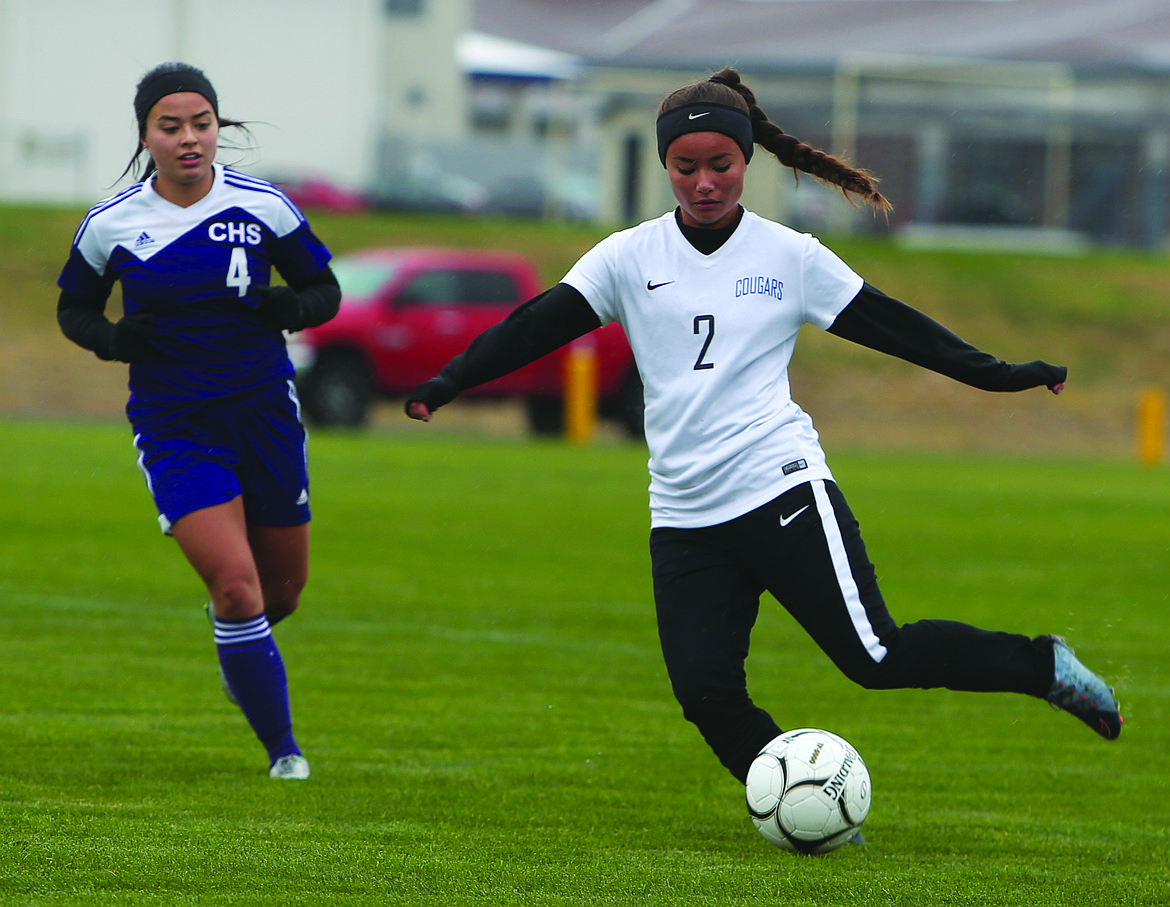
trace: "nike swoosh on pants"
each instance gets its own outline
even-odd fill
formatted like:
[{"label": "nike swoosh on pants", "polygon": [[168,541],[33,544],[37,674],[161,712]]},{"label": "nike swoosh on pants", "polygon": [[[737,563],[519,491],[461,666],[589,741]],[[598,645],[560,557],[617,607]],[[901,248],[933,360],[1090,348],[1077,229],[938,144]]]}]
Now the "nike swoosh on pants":
[{"label": "nike swoosh on pants", "polygon": [[799,516],[807,510],[809,505],[805,505],[790,515],[786,516],[782,515],[779,519],[779,524],[782,528],[788,525]]}]

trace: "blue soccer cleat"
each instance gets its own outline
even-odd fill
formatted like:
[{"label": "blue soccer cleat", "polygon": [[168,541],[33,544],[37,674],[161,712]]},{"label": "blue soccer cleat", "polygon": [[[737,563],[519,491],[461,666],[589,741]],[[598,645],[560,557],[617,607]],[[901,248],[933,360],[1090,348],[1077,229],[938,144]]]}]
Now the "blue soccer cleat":
[{"label": "blue soccer cleat", "polygon": [[1081,720],[1103,737],[1110,740],[1118,738],[1124,721],[1119,712],[1119,707],[1112,690],[1102,679],[1083,665],[1075,656],[1072,650],[1060,636],[1052,636],[1055,667],[1054,681],[1047,697],[1048,702],[1055,708],[1065,710]]}]

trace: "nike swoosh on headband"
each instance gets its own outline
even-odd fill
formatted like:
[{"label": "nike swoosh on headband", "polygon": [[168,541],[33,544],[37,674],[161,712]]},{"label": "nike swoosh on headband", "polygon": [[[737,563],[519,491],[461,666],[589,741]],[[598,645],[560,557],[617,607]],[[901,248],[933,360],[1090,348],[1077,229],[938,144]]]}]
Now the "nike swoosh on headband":
[{"label": "nike swoosh on headband", "polygon": [[688,115],[688,119],[691,120],[705,116],[709,115],[710,111],[698,113],[692,113]]}]

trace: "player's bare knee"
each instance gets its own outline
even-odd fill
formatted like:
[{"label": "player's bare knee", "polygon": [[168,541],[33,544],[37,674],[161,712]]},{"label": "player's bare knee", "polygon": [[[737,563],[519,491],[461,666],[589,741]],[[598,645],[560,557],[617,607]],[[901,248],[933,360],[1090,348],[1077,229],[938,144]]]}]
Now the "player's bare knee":
[{"label": "player's bare knee", "polygon": [[269,581],[262,585],[264,610],[268,617],[270,623],[275,623],[289,616],[297,610],[300,604],[300,595],[305,586],[305,578],[298,576],[284,578],[276,582]]},{"label": "player's bare knee", "polygon": [[264,610],[259,588],[254,582],[243,576],[224,576],[210,583],[210,591],[216,614],[227,620],[241,620],[254,616]]}]

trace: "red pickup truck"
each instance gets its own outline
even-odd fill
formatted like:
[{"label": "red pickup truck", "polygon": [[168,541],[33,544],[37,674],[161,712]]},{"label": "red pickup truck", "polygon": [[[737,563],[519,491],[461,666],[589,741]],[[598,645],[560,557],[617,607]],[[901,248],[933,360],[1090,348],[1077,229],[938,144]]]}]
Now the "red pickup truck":
[{"label": "red pickup truck", "polygon": [[[429,248],[378,248],[341,255],[331,264],[344,293],[338,315],[326,324],[290,336],[289,352],[297,371],[298,390],[308,419],[322,426],[363,426],[376,397],[405,398],[419,383],[432,377],[476,336],[544,289],[533,262],[521,255],[493,251]],[[616,420],[632,437],[642,436],[642,387],[628,343],[619,325],[611,324],[589,335],[597,356],[600,416]],[[459,399],[479,397],[519,397],[524,399],[530,427],[541,434],[560,432],[563,423],[564,347],[513,373],[464,393]]]}]

